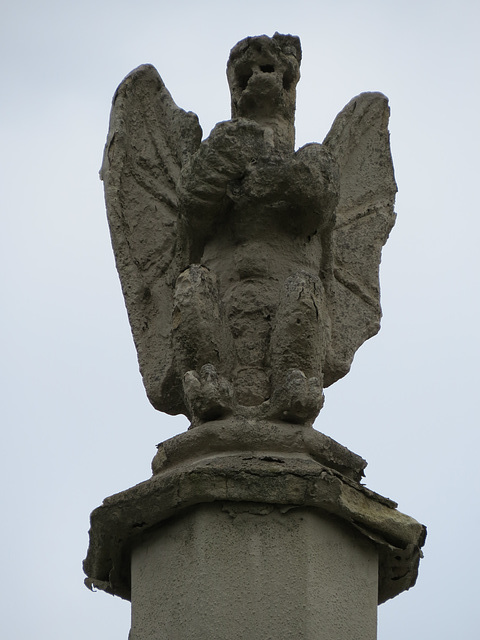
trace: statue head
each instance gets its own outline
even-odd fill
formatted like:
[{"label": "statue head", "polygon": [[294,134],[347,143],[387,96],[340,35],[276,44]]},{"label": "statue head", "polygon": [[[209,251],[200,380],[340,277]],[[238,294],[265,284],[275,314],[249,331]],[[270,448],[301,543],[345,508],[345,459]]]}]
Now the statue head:
[{"label": "statue head", "polygon": [[299,37],[275,33],[272,38],[265,36],[249,37],[239,42],[231,51],[227,66],[227,76],[231,94],[232,118],[247,118],[263,124],[280,124],[287,128],[288,135],[294,135],[294,123],[296,92],[296,85],[300,77],[301,47]]}]

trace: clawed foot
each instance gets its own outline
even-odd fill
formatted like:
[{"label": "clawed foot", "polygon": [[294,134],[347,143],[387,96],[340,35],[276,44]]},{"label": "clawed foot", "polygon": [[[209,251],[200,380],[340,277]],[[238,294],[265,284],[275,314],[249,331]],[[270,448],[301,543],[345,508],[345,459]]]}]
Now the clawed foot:
[{"label": "clawed foot", "polygon": [[303,372],[297,369],[292,369],[287,372],[282,386],[276,389],[273,394],[270,402],[271,412],[271,417],[280,420],[296,424],[313,423],[324,403],[324,398],[322,385],[319,379],[315,377],[307,379]]},{"label": "clawed foot", "polygon": [[191,411],[192,419],[192,425],[218,419],[232,413],[233,395],[232,387],[224,377],[219,376],[214,366],[210,364],[205,364],[201,369],[199,374],[195,371],[188,371],[184,376],[184,389],[186,400]]}]

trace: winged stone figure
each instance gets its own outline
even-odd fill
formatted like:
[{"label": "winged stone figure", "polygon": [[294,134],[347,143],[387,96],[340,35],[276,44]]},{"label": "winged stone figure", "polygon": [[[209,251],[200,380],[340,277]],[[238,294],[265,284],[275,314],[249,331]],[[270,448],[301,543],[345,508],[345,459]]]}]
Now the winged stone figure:
[{"label": "winged stone figure", "polygon": [[323,405],[323,389],[347,374],[358,346],[379,331],[381,312],[378,274],[382,248],[393,225],[396,188],[388,134],[389,107],[385,95],[366,92],[352,99],[336,118],[323,144],[308,144],[294,151],[294,114],[301,55],[299,38],[277,34],[245,38],[232,49],[226,70],[231,93],[232,119],[218,124],[205,141],[196,115],[178,108],[152,65],[141,66],[126,77],[115,93],[101,174],[103,180],[113,247],[147,396],[156,409],[172,414],[185,413],[194,426],[231,415],[249,418],[311,425]]}]

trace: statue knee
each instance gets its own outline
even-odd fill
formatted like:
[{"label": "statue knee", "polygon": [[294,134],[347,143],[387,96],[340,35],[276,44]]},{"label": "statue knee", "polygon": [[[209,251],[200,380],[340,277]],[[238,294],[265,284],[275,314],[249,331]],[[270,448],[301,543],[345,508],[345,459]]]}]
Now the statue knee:
[{"label": "statue knee", "polygon": [[313,316],[318,320],[321,299],[323,292],[323,286],[319,277],[304,271],[300,271],[287,278],[284,287],[283,298],[283,304],[289,309],[289,313],[296,311],[306,312],[308,316]]},{"label": "statue knee", "polygon": [[191,265],[181,273],[177,278],[175,286],[175,301],[179,301],[183,299],[188,299],[198,295],[203,297],[214,298],[218,298],[216,278],[208,268],[202,265]]}]

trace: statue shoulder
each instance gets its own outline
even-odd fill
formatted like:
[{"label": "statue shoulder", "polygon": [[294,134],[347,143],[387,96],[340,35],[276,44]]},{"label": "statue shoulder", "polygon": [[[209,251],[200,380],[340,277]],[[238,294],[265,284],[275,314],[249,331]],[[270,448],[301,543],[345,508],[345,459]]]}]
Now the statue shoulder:
[{"label": "statue shoulder", "polygon": [[300,148],[294,155],[292,164],[293,174],[297,176],[305,194],[309,193],[313,199],[311,205],[322,210],[322,217],[325,223],[329,220],[329,224],[333,222],[332,216],[338,200],[339,188],[339,173],[336,161],[330,152],[324,145],[317,143],[309,143]]},{"label": "statue shoulder", "polygon": [[318,143],[308,143],[297,150],[295,154],[296,160],[317,169],[330,173],[333,180],[338,180],[338,171],[337,164],[332,154],[325,145]]}]

